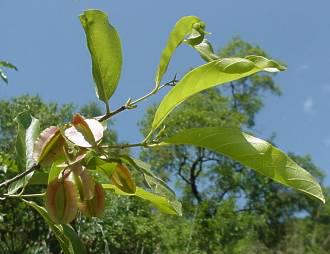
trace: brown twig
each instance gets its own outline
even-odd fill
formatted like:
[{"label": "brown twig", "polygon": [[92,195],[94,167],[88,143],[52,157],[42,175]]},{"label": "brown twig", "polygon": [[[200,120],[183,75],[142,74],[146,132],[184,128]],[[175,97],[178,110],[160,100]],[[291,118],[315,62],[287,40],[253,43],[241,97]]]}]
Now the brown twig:
[{"label": "brown twig", "polygon": [[3,181],[5,182],[0,183],[0,188],[6,187],[12,183],[22,178],[32,172],[39,169],[40,167],[39,165],[35,165],[33,166],[29,169],[26,170],[10,179]]}]

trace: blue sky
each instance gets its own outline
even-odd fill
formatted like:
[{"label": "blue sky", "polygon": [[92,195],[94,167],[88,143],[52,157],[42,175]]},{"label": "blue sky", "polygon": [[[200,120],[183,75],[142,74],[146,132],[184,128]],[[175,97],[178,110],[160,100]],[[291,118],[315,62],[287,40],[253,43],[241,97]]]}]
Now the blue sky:
[{"label": "blue sky", "polygon": [[[279,74],[276,78],[284,93],[281,97],[266,96],[264,110],[257,116],[256,136],[266,138],[276,131],[276,144],[285,151],[292,151],[298,154],[310,154],[318,166],[330,175],[330,122],[329,117],[330,103],[328,99],[330,95],[330,20],[329,16],[330,2],[326,0],[314,2],[305,0],[277,1],[252,0],[222,1],[169,0],[165,1],[146,0],[136,1],[47,0],[0,0],[0,59],[9,60],[19,67],[19,72],[9,72],[10,86],[0,85],[0,98],[3,99],[27,93],[38,94],[47,101],[55,101],[61,103],[71,102],[82,105],[90,101],[96,101],[91,74],[89,54],[86,48],[84,34],[79,22],[78,15],[84,10],[90,8],[98,8],[108,13],[111,21],[116,27],[122,39],[124,55],[124,65],[120,85],[111,101],[111,106],[114,108],[124,103],[128,97],[136,98],[141,96],[152,89],[155,72],[162,48],[165,44],[168,34],[177,19],[185,15],[196,15],[206,22],[208,31],[213,32],[209,38],[217,49],[223,46],[233,37],[237,35],[251,43],[258,44],[275,58],[280,59],[288,65],[288,71]],[[160,100],[164,92],[148,100],[133,112],[124,112],[116,118],[116,129],[120,131],[120,139],[132,142],[139,141],[141,137],[135,124],[143,115],[143,110],[149,105]],[[202,63],[198,56],[187,47],[182,47],[176,52],[166,77],[170,79],[175,72],[181,75],[191,67]],[[330,176],[326,182],[330,185]]]}]

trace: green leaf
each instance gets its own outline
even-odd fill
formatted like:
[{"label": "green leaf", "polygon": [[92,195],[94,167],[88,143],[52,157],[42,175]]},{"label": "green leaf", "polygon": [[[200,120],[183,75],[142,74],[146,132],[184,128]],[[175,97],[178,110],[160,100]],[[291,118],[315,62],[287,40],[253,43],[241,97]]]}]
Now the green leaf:
[{"label": "green leaf", "polygon": [[[10,69],[14,69],[14,70],[18,71],[17,67],[10,63],[6,61],[0,61],[0,67],[5,67]],[[0,70],[0,76],[3,81],[8,84],[8,80],[7,76],[3,70],[1,68]]]},{"label": "green leaf", "polygon": [[54,224],[50,217],[49,216],[47,211],[45,208],[38,205],[34,202],[25,200],[23,200],[26,204],[32,207],[42,216],[53,232],[60,245],[62,249],[65,254],[82,254],[86,253],[85,247],[83,245],[76,234],[71,227],[72,226],[66,225]]},{"label": "green leaf", "polygon": [[14,194],[19,190],[26,185],[27,182],[26,182],[25,178],[22,178],[10,184],[8,188],[8,192],[6,192],[10,195],[13,195]]},{"label": "green leaf", "polygon": [[136,187],[136,192],[133,194],[121,191],[119,188],[114,185],[110,184],[102,184],[103,188],[113,190],[116,194],[121,195],[132,196],[136,196],[141,198],[147,200],[157,207],[158,209],[167,214],[182,215],[181,207],[181,203],[177,201],[172,201],[163,196],[158,195],[150,192],[148,192],[143,189],[139,187]]},{"label": "green leaf", "polygon": [[39,134],[40,124],[39,120],[31,116],[31,115],[28,111],[24,111],[18,115],[15,119],[18,125],[18,132],[16,141],[17,163],[18,167],[22,169],[29,169],[35,164],[35,160],[33,158],[33,154],[34,144]]},{"label": "green leaf", "polygon": [[196,45],[192,45],[192,46],[200,55],[206,62],[208,62],[219,59],[219,55],[218,57],[214,52],[213,48],[211,44],[208,40],[204,39],[201,43]]},{"label": "green leaf", "polygon": [[62,225],[64,235],[69,238],[71,244],[73,249],[73,253],[80,254],[88,253],[87,252],[85,247],[83,244],[77,234],[74,230],[71,225],[67,224],[69,225]]},{"label": "green leaf", "polygon": [[85,32],[88,46],[92,60],[92,72],[96,86],[96,90],[98,98],[106,103],[114,93],[118,84],[120,77],[122,65],[122,50],[119,36],[115,28],[108,22],[108,18],[106,14],[99,10],[87,10],[80,15],[80,20]]},{"label": "green leaf", "polygon": [[11,62],[4,61],[0,61],[0,67],[4,67],[16,70],[17,71],[18,71],[17,67],[10,63]]},{"label": "green leaf", "polygon": [[95,170],[106,175],[109,179],[111,178],[112,174],[116,168],[118,163],[119,162],[108,161],[95,156],[90,159],[86,165],[85,165],[87,169],[91,170]]},{"label": "green leaf", "polygon": [[152,192],[163,196],[172,201],[176,201],[176,196],[174,191],[161,179],[154,174],[151,170],[151,166],[148,164],[144,162],[134,158],[127,156],[122,156],[120,157],[132,166],[137,170],[142,173],[146,182],[148,186],[152,191]]},{"label": "green leaf", "polygon": [[239,129],[235,128],[196,128],[183,131],[169,138],[165,139],[163,145],[168,144],[182,144],[200,146],[214,151],[229,157],[258,172],[282,184],[306,193],[320,200],[324,203],[325,201],[320,185],[316,181],[311,174],[302,168],[291,159],[283,152],[269,143],[260,139],[243,132]]},{"label": "green leaf", "polygon": [[31,178],[28,183],[30,185],[47,185],[48,183],[48,177],[49,177],[48,173],[42,172],[35,172]]},{"label": "green leaf", "polygon": [[176,48],[184,41],[185,37],[191,33],[192,33],[194,24],[201,22],[199,18],[194,16],[186,16],[184,17],[183,17],[176,23],[169,36],[166,46],[163,51],[161,55],[160,62],[157,71],[155,81],[157,87],[159,86],[163,76],[164,75],[166,71],[171,58]]},{"label": "green leaf", "polygon": [[65,167],[63,167],[58,163],[60,162],[56,161],[52,163],[49,173],[47,182],[49,183],[51,182],[58,177],[61,172]]},{"label": "green leaf", "polygon": [[3,70],[1,68],[0,71],[0,76],[3,81],[7,84],[8,84],[8,80],[7,76]]},{"label": "green leaf", "polygon": [[[39,132],[40,124],[39,120],[31,116],[28,111],[24,111],[18,115],[15,119],[18,125],[18,129],[16,143],[16,158],[17,164],[20,170],[26,170],[31,168],[35,164],[35,160],[33,158],[33,154],[34,144],[38,136]],[[9,187],[8,193],[13,194],[18,190],[26,185],[32,176],[34,172],[31,173],[11,184]]]},{"label": "green leaf", "polygon": [[248,56],[244,58],[225,58],[212,61],[194,69],[186,74],[164,98],[156,111],[152,126],[152,131],[159,127],[160,125],[171,111],[182,102],[191,96],[209,88],[249,76],[260,71],[276,72],[285,70],[285,68],[276,62],[260,56]]}]

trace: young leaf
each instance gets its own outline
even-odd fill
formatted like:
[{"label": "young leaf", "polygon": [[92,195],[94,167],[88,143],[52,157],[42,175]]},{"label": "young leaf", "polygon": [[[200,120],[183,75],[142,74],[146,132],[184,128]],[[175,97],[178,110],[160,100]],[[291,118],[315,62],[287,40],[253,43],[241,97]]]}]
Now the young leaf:
[{"label": "young leaf", "polygon": [[158,195],[150,192],[148,192],[143,189],[139,187],[136,187],[136,192],[133,194],[121,191],[119,188],[114,185],[110,184],[102,184],[103,188],[113,190],[116,194],[121,195],[132,196],[136,196],[149,201],[150,202],[160,210],[165,213],[170,214],[182,216],[181,206],[180,202],[176,200],[174,201],[170,200],[163,196]]},{"label": "young leaf", "polygon": [[[30,115],[29,111],[26,111],[19,114],[15,119],[18,125],[18,129],[16,143],[16,158],[17,164],[20,170],[26,170],[31,168],[35,163],[33,156],[33,152],[35,140],[36,140],[39,133],[40,124],[39,120]],[[26,185],[32,176],[34,172],[31,173],[22,178],[10,185],[9,189],[9,193],[13,194],[18,190]]]},{"label": "young leaf", "polygon": [[164,75],[166,71],[172,55],[177,47],[184,41],[185,37],[191,33],[192,33],[194,24],[201,22],[199,18],[194,16],[186,16],[184,17],[183,17],[176,23],[169,36],[166,46],[163,51],[161,55],[160,62],[157,71],[155,81],[157,87],[159,86],[163,76]]},{"label": "young leaf", "polygon": [[244,58],[225,58],[212,61],[194,69],[186,74],[169,92],[162,101],[157,110],[152,125],[152,131],[159,127],[169,113],[178,105],[191,96],[209,88],[249,76],[260,71],[268,71],[272,72],[285,70],[285,68],[278,63],[260,56],[249,56]]},{"label": "young leaf", "polygon": [[201,43],[196,45],[192,45],[193,48],[200,54],[201,58],[208,62],[219,59],[219,55],[218,57],[214,52],[213,48],[210,42],[206,39],[204,39]]},{"label": "young leaf", "polygon": [[183,131],[169,138],[165,139],[163,144],[182,144],[200,146],[214,151],[229,157],[282,184],[306,193],[320,200],[324,203],[325,201],[321,188],[312,175],[298,165],[283,152],[269,143],[260,139],[243,132],[239,129],[235,128],[196,128]]},{"label": "young leaf", "polygon": [[85,32],[87,43],[92,59],[92,72],[96,86],[96,90],[98,98],[107,104],[108,101],[115,91],[119,81],[121,72],[122,62],[122,50],[119,36],[115,28],[108,22],[108,18],[106,14],[99,10],[87,10],[80,15],[80,20]]},{"label": "young leaf", "polygon": [[23,200],[26,204],[32,207],[42,216],[53,232],[61,247],[64,253],[65,254],[74,254],[79,253],[83,254],[86,253],[86,250],[82,243],[70,225],[60,225],[54,224],[45,208],[38,205],[35,202]]}]

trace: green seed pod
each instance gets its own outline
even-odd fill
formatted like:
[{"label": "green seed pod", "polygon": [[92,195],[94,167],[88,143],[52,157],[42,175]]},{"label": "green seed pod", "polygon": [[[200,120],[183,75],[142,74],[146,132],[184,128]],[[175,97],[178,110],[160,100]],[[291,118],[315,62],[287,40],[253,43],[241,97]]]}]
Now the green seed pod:
[{"label": "green seed pod", "polygon": [[51,219],[57,224],[67,224],[71,222],[76,216],[77,212],[77,193],[76,188],[73,182],[66,180],[56,178],[49,183],[46,194],[46,201],[45,206],[48,212]]},{"label": "green seed pod", "polygon": [[95,183],[94,193],[94,197],[92,199],[83,201],[79,204],[79,208],[82,213],[86,216],[91,217],[99,217],[103,214],[105,206],[105,193],[103,188],[101,184],[99,183]]}]

